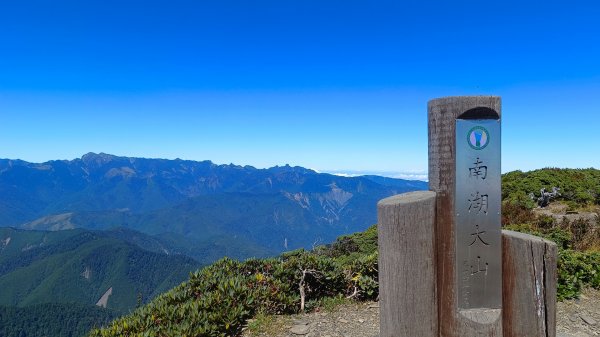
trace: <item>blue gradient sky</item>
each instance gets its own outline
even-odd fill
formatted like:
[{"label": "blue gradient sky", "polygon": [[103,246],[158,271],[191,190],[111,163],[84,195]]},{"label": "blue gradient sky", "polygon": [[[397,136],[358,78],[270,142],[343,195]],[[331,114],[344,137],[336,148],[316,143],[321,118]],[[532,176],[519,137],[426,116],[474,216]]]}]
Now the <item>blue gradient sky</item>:
[{"label": "blue gradient sky", "polygon": [[512,1],[414,2],[388,1],[32,1],[0,1],[0,156],[38,162],[53,159],[72,159],[90,151],[132,156],[191,159],[265,167],[289,163],[329,172],[377,172],[389,175],[424,174],[427,168],[426,104],[429,99],[451,95],[490,94],[503,96],[503,171],[547,167],[600,167],[600,109],[597,104],[600,91],[600,5],[593,2]]}]

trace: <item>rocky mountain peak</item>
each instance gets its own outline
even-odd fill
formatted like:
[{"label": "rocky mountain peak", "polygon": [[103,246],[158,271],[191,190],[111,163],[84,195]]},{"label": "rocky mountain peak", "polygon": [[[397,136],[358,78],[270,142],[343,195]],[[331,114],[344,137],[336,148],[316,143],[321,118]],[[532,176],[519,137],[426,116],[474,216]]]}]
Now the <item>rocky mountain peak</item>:
[{"label": "rocky mountain peak", "polygon": [[105,164],[117,158],[116,156],[108,154],[102,152],[98,154],[91,152],[88,153],[84,155],[83,155],[81,159],[85,164],[89,166],[90,165],[100,166]]}]

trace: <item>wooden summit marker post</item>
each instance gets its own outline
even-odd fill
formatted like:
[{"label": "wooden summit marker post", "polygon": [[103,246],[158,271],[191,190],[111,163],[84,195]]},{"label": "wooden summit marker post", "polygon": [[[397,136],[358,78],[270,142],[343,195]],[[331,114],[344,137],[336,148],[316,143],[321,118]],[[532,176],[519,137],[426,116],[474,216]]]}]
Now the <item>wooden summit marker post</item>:
[{"label": "wooden summit marker post", "polygon": [[502,336],[502,242],[500,209],[501,205],[500,170],[500,98],[491,96],[451,97],[432,100],[428,105],[429,135],[429,177],[430,189],[436,193],[437,288],[440,336],[447,337],[470,336]]},{"label": "wooden summit marker post", "polygon": [[556,333],[557,248],[554,243],[535,236],[501,230],[500,113],[500,98],[492,96],[445,97],[428,103],[429,135],[429,191],[411,192],[383,199],[378,204],[378,222],[380,305],[380,337],[554,337]]}]

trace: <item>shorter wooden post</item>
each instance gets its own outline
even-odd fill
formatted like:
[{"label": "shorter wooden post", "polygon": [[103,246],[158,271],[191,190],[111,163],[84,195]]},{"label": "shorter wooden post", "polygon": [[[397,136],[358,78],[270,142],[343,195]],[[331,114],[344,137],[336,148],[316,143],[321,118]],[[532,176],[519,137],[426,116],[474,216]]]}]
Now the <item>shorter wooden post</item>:
[{"label": "shorter wooden post", "polygon": [[503,252],[502,256],[503,262],[503,337],[520,337],[525,336],[556,337],[556,306],[557,284],[557,246],[553,242],[534,236],[511,231],[503,230],[502,234]]},{"label": "shorter wooden post", "polygon": [[381,200],[378,204],[379,275],[380,291],[380,337],[397,337],[436,336],[438,332],[438,322],[436,288],[435,245],[435,208],[436,192],[420,191],[398,195]]}]

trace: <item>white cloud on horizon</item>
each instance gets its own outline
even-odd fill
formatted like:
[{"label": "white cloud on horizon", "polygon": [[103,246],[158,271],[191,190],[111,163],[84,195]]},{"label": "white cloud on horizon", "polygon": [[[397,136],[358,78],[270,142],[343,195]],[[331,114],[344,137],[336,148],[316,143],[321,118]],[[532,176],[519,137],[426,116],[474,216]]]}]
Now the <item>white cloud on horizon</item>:
[{"label": "white cloud on horizon", "polygon": [[391,177],[393,178],[409,180],[417,180],[424,181],[428,182],[428,175],[426,174],[412,173],[400,173]]},{"label": "white cloud on horizon", "polygon": [[428,176],[426,172],[418,171],[394,172],[355,171],[319,171],[315,170],[315,171],[334,175],[344,177],[354,177],[366,175],[375,175],[385,177],[400,179],[411,180],[428,181]]},{"label": "white cloud on horizon", "polygon": [[354,174],[350,173],[334,172],[336,173],[329,172],[325,172],[336,176],[345,177],[355,177],[363,175],[361,174]]}]

